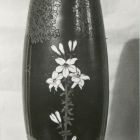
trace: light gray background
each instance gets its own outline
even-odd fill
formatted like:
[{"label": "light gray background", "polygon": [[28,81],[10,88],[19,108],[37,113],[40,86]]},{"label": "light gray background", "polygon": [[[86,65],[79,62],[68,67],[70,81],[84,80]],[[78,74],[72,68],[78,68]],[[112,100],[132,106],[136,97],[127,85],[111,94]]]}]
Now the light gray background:
[{"label": "light gray background", "polygon": [[[138,140],[138,86],[139,88],[138,79],[138,60],[139,62],[138,55],[138,27],[139,9],[138,11],[139,5],[138,0],[101,0],[102,7],[104,18],[106,34],[107,38],[109,65],[110,78],[110,103],[108,123],[107,131],[106,136],[106,140]],[[22,98],[22,68],[23,48],[27,14],[29,4],[29,0],[0,0],[0,140],[26,140],[26,135],[25,131],[23,115]]]}]

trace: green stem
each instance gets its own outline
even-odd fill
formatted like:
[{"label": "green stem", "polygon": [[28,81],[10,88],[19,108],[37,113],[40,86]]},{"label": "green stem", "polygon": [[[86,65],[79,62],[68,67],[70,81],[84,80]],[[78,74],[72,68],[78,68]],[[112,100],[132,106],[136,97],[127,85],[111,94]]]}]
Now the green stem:
[{"label": "green stem", "polygon": [[68,137],[71,136],[71,130],[69,130],[68,126],[73,124],[70,122],[74,119],[72,117],[73,115],[72,110],[73,104],[70,97],[71,91],[68,87],[70,86],[69,83],[68,79],[65,78],[65,90],[63,94],[61,95],[65,98],[64,99],[62,102],[63,107],[62,112],[64,116],[63,117],[63,130],[59,133],[62,135],[63,139],[64,140],[68,140]]}]

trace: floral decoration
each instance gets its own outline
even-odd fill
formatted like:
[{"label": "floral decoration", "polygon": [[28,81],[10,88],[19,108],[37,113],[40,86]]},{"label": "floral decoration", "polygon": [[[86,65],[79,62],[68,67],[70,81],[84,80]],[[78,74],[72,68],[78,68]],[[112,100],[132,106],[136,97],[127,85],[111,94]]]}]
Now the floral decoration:
[{"label": "floral decoration", "polygon": [[58,56],[55,60],[55,61],[57,65],[55,69],[52,73],[52,76],[46,80],[46,82],[49,86],[49,89],[52,94],[54,90],[56,92],[59,90],[57,89],[61,90],[61,92],[60,96],[62,100],[62,103],[63,107],[61,111],[55,111],[55,112],[50,114],[50,120],[56,124],[59,131],[59,134],[62,136],[63,140],[77,140],[77,136],[74,136],[71,130],[72,122],[74,119],[73,109],[74,105],[71,98],[74,88],[79,87],[80,90],[82,90],[85,84],[86,79],[87,80],[90,80],[90,77],[87,75],[82,73],[80,69],[76,66],[76,62],[78,61],[78,58],[74,57],[72,57],[74,52],[75,51],[78,44],[79,43],[75,40],[76,41],[70,41],[72,40],[68,41],[69,52],[70,52],[69,58],[66,58],[67,55],[66,55],[63,44],[61,43],[60,42],[57,48],[55,45],[53,45],[51,46],[51,50]]}]

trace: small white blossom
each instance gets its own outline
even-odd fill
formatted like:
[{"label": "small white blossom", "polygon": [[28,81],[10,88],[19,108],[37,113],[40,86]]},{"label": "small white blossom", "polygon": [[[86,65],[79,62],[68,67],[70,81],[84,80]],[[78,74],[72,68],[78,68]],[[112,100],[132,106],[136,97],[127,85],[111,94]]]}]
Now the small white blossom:
[{"label": "small white blossom", "polygon": [[71,39],[68,43],[69,49],[71,52],[72,50],[72,43]]},{"label": "small white blossom", "polygon": [[57,111],[56,110],[55,114],[51,113],[50,118],[52,121],[58,124],[62,123],[61,122],[61,117],[59,112]]},{"label": "small white blossom", "polygon": [[64,48],[62,44],[60,42],[59,44],[59,49],[63,55],[64,54],[65,54]]},{"label": "small white blossom", "polygon": [[63,78],[62,74],[58,74],[55,70],[52,75],[52,78],[47,79],[46,82],[47,84],[48,82],[49,86],[50,92],[53,87],[54,87],[57,92],[57,89],[58,87],[62,89],[64,91],[65,90],[61,82],[62,77]]},{"label": "small white blossom", "polygon": [[67,78],[69,75],[71,71],[73,73],[76,72],[76,66],[74,65],[75,63],[78,59],[77,58],[73,58],[71,59],[65,60],[62,58],[59,58],[55,59],[56,63],[60,65],[56,67],[56,71],[59,73],[62,72],[63,76],[63,77]]},{"label": "small white blossom", "polygon": [[74,51],[77,45],[77,43],[76,39],[73,43],[73,51]]},{"label": "small white blossom", "polygon": [[57,48],[56,46],[52,45],[51,48],[53,51],[59,55],[61,55],[61,54]]},{"label": "small white blossom", "polygon": [[77,137],[75,136],[73,136],[71,140],[77,140]]},{"label": "small white blossom", "polygon": [[55,114],[59,122],[61,122],[61,117],[59,112],[57,111],[56,110]]},{"label": "small white blossom", "polygon": [[50,117],[51,120],[56,123],[59,124],[59,122],[54,114],[51,114]]},{"label": "small white blossom", "polygon": [[70,51],[74,51],[75,50],[77,45],[77,41],[76,40],[72,42],[71,39],[68,43],[69,49]]},{"label": "small white blossom", "polygon": [[77,72],[75,73],[71,73],[70,75],[72,78],[73,83],[74,82],[71,88],[73,88],[71,89],[75,88],[78,84],[81,90],[82,89],[84,85],[85,81],[84,83],[84,80],[90,80],[90,77],[84,74],[81,74],[81,72],[77,67]]}]

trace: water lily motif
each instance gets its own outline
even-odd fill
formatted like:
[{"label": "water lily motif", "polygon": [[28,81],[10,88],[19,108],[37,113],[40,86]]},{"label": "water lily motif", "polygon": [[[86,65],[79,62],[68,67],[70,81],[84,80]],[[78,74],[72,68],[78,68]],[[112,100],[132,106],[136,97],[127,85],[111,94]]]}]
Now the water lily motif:
[{"label": "water lily motif", "polygon": [[64,91],[65,90],[61,82],[62,77],[63,78],[62,74],[58,74],[55,70],[52,75],[52,78],[47,79],[46,82],[47,84],[48,82],[49,86],[50,92],[53,87],[54,87],[57,92],[57,89],[58,87],[62,89]]},{"label": "water lily motif", "polygon": [[56,72],[58,72],[58,73],[62,72],[63,77],[67,78],[69,76],[70,72],[75,73],[76,71],[76,66],[74,65],[75,63],[78,59],[77,58],[73,58],[71,59],[65,60],[62,58],[59,58],[55,59],[56,63],[60,65],[56,67]]},{"label": "water lily motif", "polygon": [[82,90],[83,87],[85,82],[83,81],[86,80],[90,80],[90,77],[84,74],[81,74],[81,73],[80,69],[77,68],[76,73],[71,73],[70,75],[72,78],[73,83],[74,82],[71,88],[73,88],[71,89],[75,88],[78,84],[81,90]]},{"label": "water lily motif", "polygon": [[57,111],[56,110],[55,114],[51,113],[50,118],[52,121],[58,124],[62,123],[61,122],[61,117],[59,112]]},{"label": "water lily motif", "polygon": [[73,136],[71,140],[77,140],[77,137],[75,136]]}]

